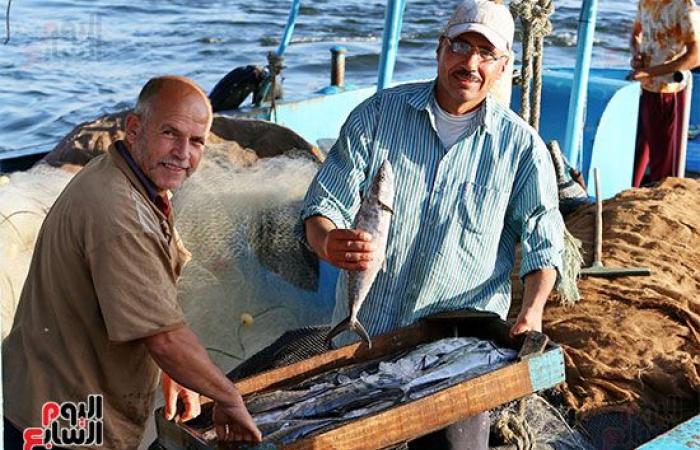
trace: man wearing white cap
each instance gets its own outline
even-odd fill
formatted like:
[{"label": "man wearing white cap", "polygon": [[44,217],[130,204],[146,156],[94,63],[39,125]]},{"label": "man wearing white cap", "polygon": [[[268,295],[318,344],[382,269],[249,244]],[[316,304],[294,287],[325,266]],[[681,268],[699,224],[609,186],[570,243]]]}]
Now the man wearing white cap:
[{"label": "man wearing white cap", "polygon": [[[455,10],[438,42],[436,80],[403,85],[378,92],[355,109],[348,118],[337,141],[307,192],[301,213],[304,240],[321,257],[340,269],[333,325],[347,317],[347,271],[365,270],[376,255],[371,236],[363,230],[350,229],[361,201],[382,162],[388,158],[395,170],[396,192],[383,272],[379,273],[358,315],[370,336],[387,333],[434,313],[469,308],[494,312],[506,319],[511,303],[511,272],[514,265],[516,241],[521,243],[520,273],[525,285],[521,310],[511,330],[512,335],[541,329],[543,307],[561,268],[563,222],[558,210],[558,195],[554,172],[546,147],[537,133],[510,110],[488,95],[492,85],[502,76],[511,55],[514,25],[507,7],[487,0],[467,0]],[[488,413],[482,413],[410,444],[410,448],[437,449],[484,449],[488,447]],[[355,336],[345,332],[333,341],[337,346],[352,342]]]}]

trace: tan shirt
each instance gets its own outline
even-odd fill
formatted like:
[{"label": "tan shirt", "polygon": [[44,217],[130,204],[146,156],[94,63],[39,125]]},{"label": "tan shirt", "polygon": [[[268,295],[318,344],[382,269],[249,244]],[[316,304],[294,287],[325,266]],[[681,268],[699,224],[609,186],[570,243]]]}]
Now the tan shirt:
[{"label": "tan shirt", "polygon": [[107,154],[97,157],[75,176],[58,198],[45,219],[37,241],[28,276],[23,289],[11,332],[3,343],[3,383],[5,416],[20,429],[41,426],[41,409],[44,402],[85,402],[89,394],[104,394],[104,449],[135,449],[139,444],[159,380],[159,369],[139,339],[182,326],[185,320],[176,299],[176,281],[189,254],[182,246],[173,225],[149,200],[143,187],[121,156],[112,147]]},{"label": "tan shirt", "polygon": [[[639,0],[636,22],[641,26],[642,36],[640,51],[645,54],[644,67],[660,65],[677,59],[685,53],[686,44],[700,40],[700,17],[694,0]],[[647,91],[663,93],[669,93],[678,92],[685,88],[690,72],[685,72],[683,82],[675,82],[672,74],[648,78],[642,81],[642,87]]]}]

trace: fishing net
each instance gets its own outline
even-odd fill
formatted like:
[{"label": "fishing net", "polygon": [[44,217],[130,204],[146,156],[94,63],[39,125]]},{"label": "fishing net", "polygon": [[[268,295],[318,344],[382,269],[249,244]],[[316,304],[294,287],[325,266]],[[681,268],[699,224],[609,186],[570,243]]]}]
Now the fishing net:
[{"label": "fishing net", "polygon": [[202,168],[186,182],[173,198],[178,229],[185,244],[192,254],[192,259],[185,269],[179,283],[178,296],[190,325],[220,367],[229,370],[271,343],[287,330],[328,322],[332,305],[325,305],[317,298],[318,274],[318,260],[296,240],[293,230],[299,216],[300,203],[317,169],[317,162],[309,158],[307,153],[289,152],[285,155],[259,160],[245,169],[220,161]]},{"label": "fishing net", "polygon": [[570,425],[562,414],[561,409],[556,407],[541,395],[533,394],[525,398],[502,406],[490,411],[491,421],[491,448],[501,450],[592,450],[596,448],[589,442],[584,434]]},{"label": "fishing net", "polygon": [[252,376],[258,373],[298,362],[328,351],[325,339],[331,328],[328,324],[292,330],[286,332],[271,344],[248,359],[227,374],[230,379],[235,380]]},{"label": "fishing net", "polygon": [[[291,130],[269,122],[216,117],[200,168],[175,194],[173,200],[178,228],[185,244],[194,255],[184,272],[178,294],[189,321],[215,360],[225,371],[271,342],[286,330],[329,321],[332,305],[324,305],[317,297],[319,262],[294,237],[293,228],[299,216],[300,202],[318,166],[315,149]],[[5,185],[0,187],[0,291],[2,298],[2,329],[4,337],[9,330],[22,286],[27,273],[35,240],[46,212],[71,177],[70,172],[42,164],[26,172],[18,172],[2,179]],[[80,125],[68,134],[45,159],[53,165],[83,164],[106,150],[115,140],[123,137],[122,127],[125,111]],[[81,166],[71,166],[76,172]]]},{"label": "fishing net", "polygon": [[0,177],[0,323],[3,338],[9,333],[18,301],[29,267],[35,242],[45,216],[55,199],[75,173],[76,167],[55,168],[45,164],[40,164],[25,172],[16,172],[9,175]]}]

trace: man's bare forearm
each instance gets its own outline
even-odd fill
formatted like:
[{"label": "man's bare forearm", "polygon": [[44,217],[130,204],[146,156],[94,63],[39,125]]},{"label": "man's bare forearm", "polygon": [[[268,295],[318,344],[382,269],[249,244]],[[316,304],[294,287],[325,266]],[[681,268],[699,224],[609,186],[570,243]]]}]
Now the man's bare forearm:
[{"label": "man's bare forearm", "polygon": [[328,255],[326,255],[324,250],[326,237],[331,230],[336,229],[335,224],[329,219],[323,216],[318,215],[307,218],[304,222],[306,237],[310,246],[319,257],[326,260],[328,259]]},{"label": "man's bare forearm", "polygon": [[524,333],[528,331],[541,331],[543,310],[549,294],[555,284],[557,273],[555,269],[545,268],[528,273],[524,278],[524,291],[521,309],[516,320],[510,331],[511,336],[513,336]]},{"label": "man's bare forearm", "polygon": [[556,281],[557,275],[556,269],[550,268],[545,268],[528,273],[524,278],[524,291],[521,311],[528,310],[534,310],[542,313],[548,297],[552,290]]},{"label": "man's bare forearm", "polygon": [[158,334],[144,339],[144,342],[155,361],[173,380],[189,389],[197,392],[216,401],[229,404],[241,404],[242,400],[235,386],[213,363],[195,335],[188,326],[183,326],[174,330]]},{"label": "man's bare forearm", "polygon": [[644,69],[649,75],[653,77],[665,75],[677,72],[678,71],[695,69],[700,63],[700,50],[698,44],[689,44],[686,49],[686,52],[678,58],[672,61],[658,65],[649,67]]}]

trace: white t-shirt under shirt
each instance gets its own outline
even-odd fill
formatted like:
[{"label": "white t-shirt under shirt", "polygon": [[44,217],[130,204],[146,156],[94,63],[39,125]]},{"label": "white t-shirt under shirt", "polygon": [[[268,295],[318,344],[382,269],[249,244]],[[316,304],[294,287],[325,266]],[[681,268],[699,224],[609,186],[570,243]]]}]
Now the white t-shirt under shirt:
[{"label": "white t-shirt under shirt", "polygon": [[436,99],[432,101],[432,111],[435,119],[435,123],[438,135],[444,146],[448,149],[460,138],[470,124],[475,118],[478,108],[472,111],[462,115],[454,115],[447,112],[440,107]]}]

